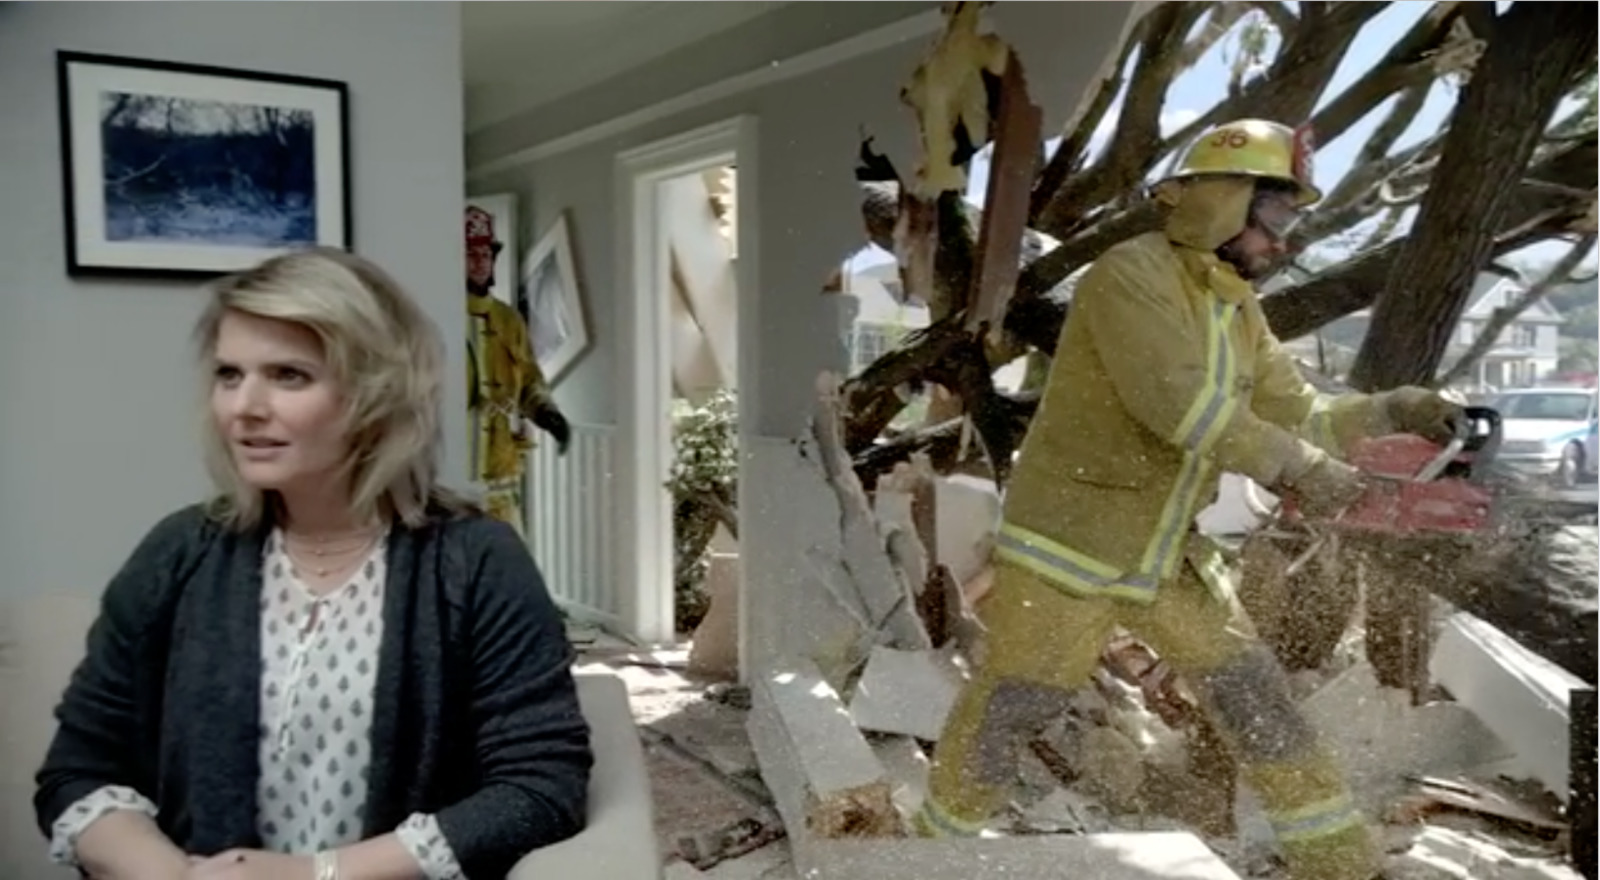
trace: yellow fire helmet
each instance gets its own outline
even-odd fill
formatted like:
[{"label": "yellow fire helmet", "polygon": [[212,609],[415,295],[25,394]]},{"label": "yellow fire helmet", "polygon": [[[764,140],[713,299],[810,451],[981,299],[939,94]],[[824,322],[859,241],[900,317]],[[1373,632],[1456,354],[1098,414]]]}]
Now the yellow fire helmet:
[{"label": "yellow fire helmet", "polygon": [[1235,175],[1280,180],[1298,187],[1296,202],[1300,207],[1309,207],[1321,199],[1322,195],[1312,182],[1312,156],[1314,145],[1311,129],[1306,126],[1294,129],[1279,123],[1256,119],[1244,119],[1218,125],[1201,134],[1181,156],[1166,180],[1176,180],[1209,175]]}]

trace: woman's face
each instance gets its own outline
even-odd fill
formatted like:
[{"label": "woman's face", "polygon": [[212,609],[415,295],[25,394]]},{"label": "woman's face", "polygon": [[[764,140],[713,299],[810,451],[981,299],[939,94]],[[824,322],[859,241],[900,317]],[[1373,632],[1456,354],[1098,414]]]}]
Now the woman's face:
[{"label": "woman's face", "polygon": [[253,488],[291,494],[322,494],[336,480],[349,448],[343,425],[343,398],[326,364],[320,340],[311,329],[298,324],[229,311],[221,320],[214,351],[215,369],[211,393],[212,412],[221,435],[227,440],[240,476]]}]

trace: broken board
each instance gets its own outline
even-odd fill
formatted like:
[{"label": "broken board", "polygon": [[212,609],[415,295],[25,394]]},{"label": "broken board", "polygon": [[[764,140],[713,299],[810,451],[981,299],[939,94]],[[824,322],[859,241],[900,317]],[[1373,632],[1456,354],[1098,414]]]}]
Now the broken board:
[{"label": "broken board", "polygon": [[823,838],[848,837],[889,837],[903,832],[901,818],[892,801],[892,788],[887,773],[853,723],[840,698],[811,661],[791,659],[753,679],[747,728],[763,779],[791,837],[802,833]]}]

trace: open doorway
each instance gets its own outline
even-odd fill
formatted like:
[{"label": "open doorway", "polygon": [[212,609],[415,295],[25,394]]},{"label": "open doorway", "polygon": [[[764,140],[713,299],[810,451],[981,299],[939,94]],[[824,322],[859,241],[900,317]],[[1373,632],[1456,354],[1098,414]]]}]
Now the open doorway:
[{"label": "open doorway", "polygon": [[630,635],[647,645],[675,644],[707,616],[720,620],[721,650],[737,664],[739,592],[736,495],[739,461],[738,398],[742,299],[751,288],[753,272],[745,257],[749,240],[747,170],[753,145],[753,122],[742,118],[642,147],[619,156],[623,278],[632,283],[618,316],[623,338],[618,377],[622,402],[617,501],[619,571]]},{"label": "open doorway", "polygon": [[[666,179],[659,184],[661,219],[659,233],[666,235],[670,268],[671,421],[673,456],[669,483],[672,506],[674,625],[676,636],[716,642],[716,653],[736,660],[736,617],[725,613],[736,600],[737,568],[737,313],[737,166],[731,163]],[[724,609],[704,627],[714,592]]]}]

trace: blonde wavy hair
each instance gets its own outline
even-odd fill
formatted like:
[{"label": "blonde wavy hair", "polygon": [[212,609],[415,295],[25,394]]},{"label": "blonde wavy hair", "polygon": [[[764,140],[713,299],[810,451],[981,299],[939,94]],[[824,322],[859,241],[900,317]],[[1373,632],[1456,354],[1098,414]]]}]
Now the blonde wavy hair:
[{"label": "blonde wavy hair", "polygon": [[[358,519],[393,516],[412,528],[422,525],[432,504],[459,512],[472,506],[437,484],[444,350],[436,327],[391,275],[366,259],[331,248],[314,248],[272,258],[247,271],[224,278],[215,285],[211,301],[195,327],[194,334],[208,395],[215,367],[215,349],[222,318],[231,312],[290,322],[310,328],[320,340],[327,365],[344,398],[344,427],[351,446],[342,471],[352,487],[352,511]],[[206,465],[218,493],[210,506],[212,514],[231,528],[248,529],[262,522],[272,498],[242,480],[227,441],[207,405],[203,434]]]}]

